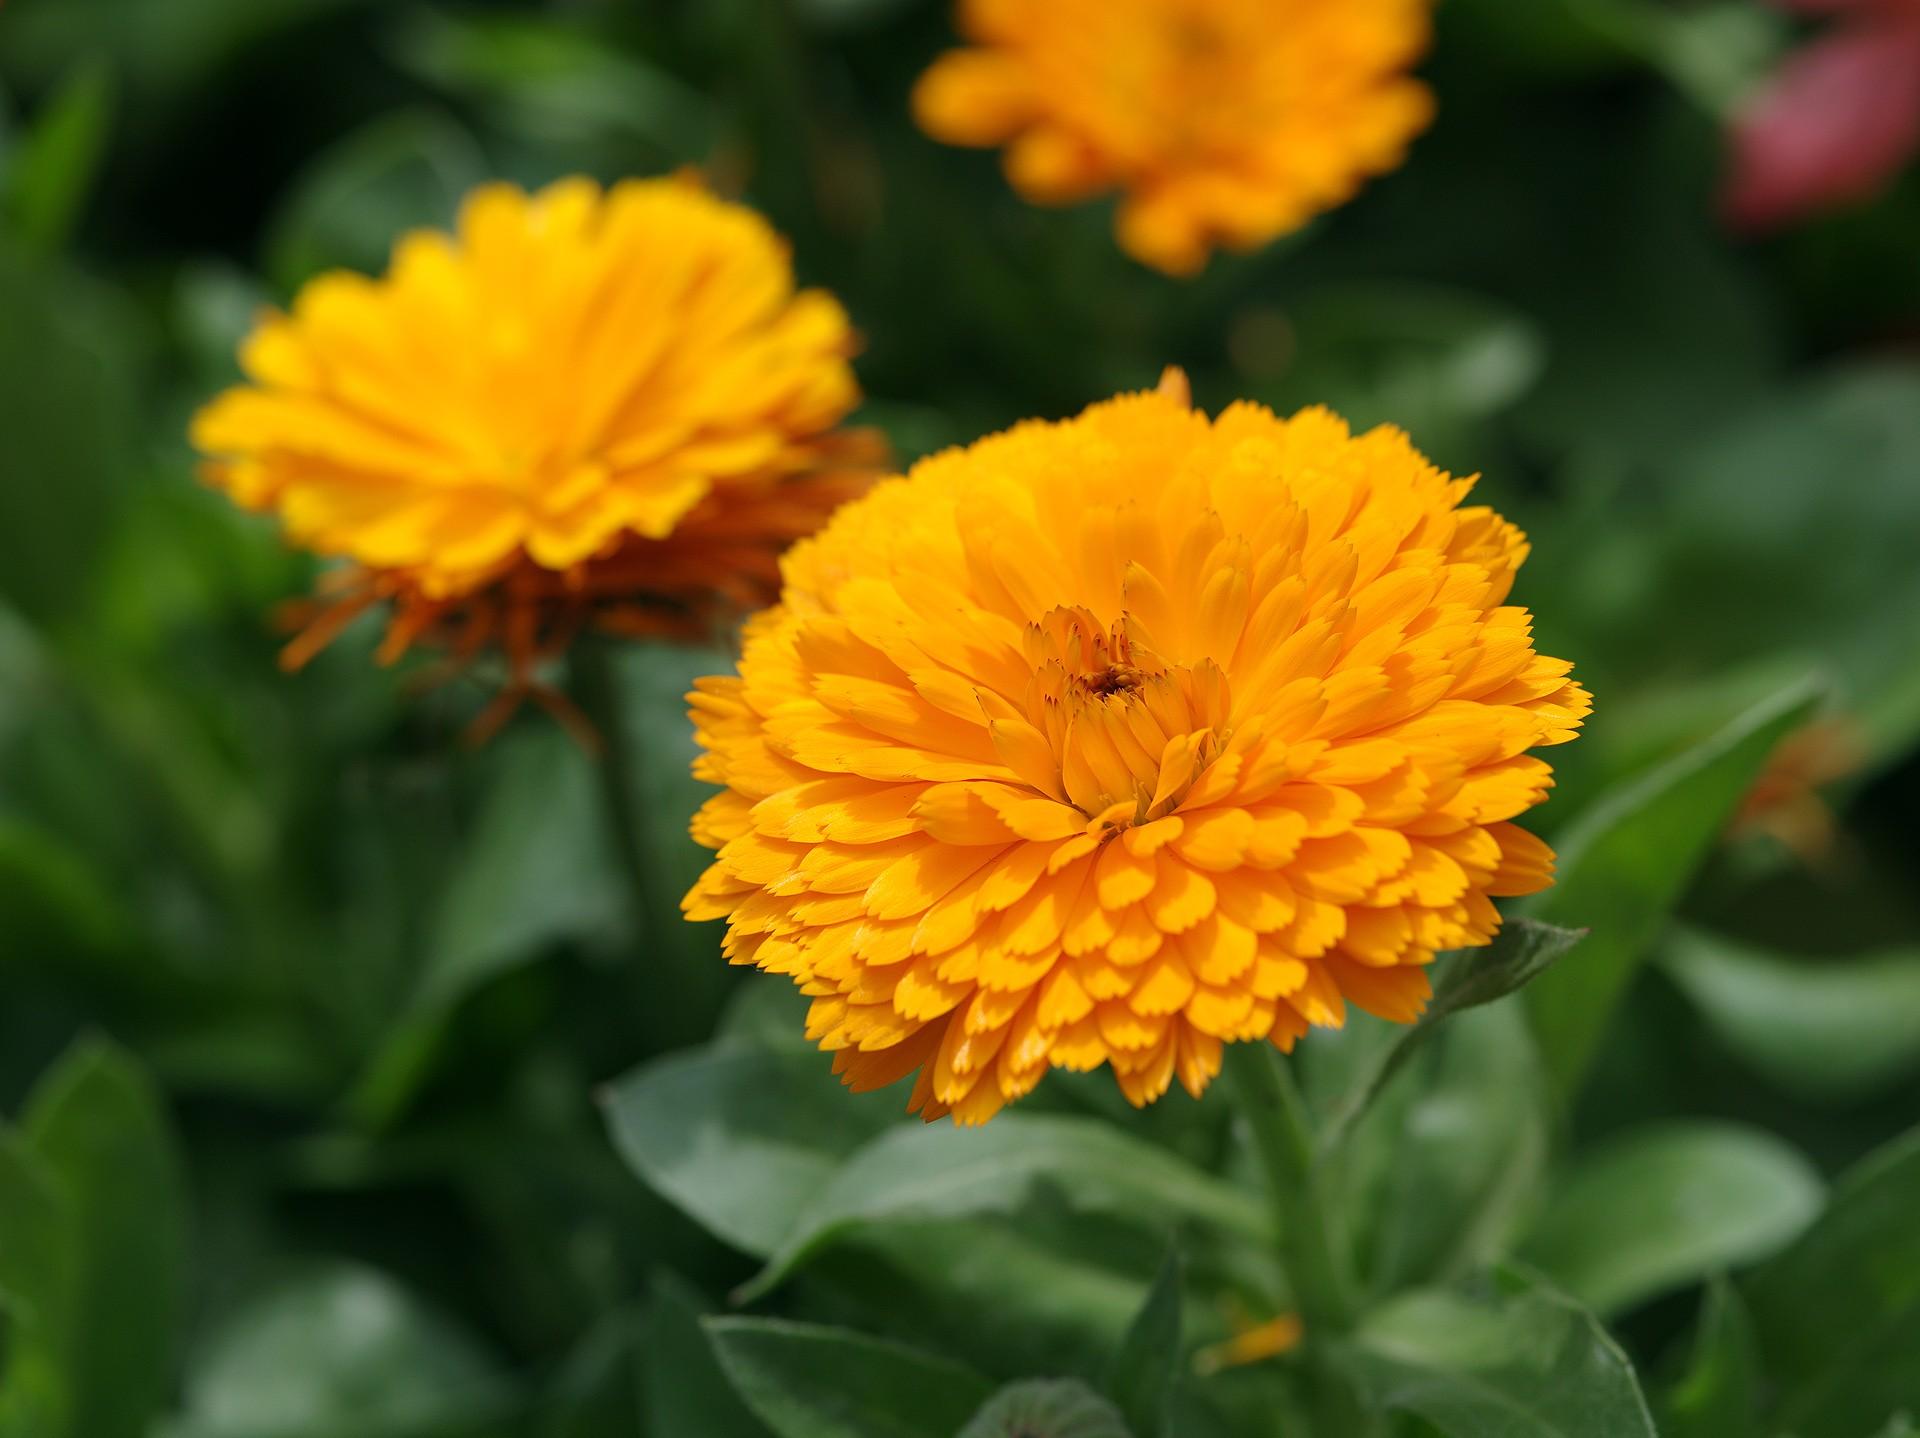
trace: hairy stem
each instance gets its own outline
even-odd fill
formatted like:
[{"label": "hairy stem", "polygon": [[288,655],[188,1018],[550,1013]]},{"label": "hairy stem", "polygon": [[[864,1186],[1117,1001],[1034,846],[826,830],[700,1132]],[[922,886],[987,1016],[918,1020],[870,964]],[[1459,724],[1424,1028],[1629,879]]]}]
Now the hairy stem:
[{"label": "hairy stem", "polygon": [[1342,1374],[1330,1362],[1330,1348],[1350,1329],[1355,1317],[1354,1282],[1332,1229],[1324,1173],[1319,1164],[1311,1119],[1290,1067],[1270,1043],[1229,1044],[1225,1054],[1226,1077],[1250,1129],[1255,1150],[1276,1203],[1281,1257],[1304,1327],[1303,1364],[1317,1433],[1327,1438],[1354,1438],[1374,1431],[1374,1420]]}]

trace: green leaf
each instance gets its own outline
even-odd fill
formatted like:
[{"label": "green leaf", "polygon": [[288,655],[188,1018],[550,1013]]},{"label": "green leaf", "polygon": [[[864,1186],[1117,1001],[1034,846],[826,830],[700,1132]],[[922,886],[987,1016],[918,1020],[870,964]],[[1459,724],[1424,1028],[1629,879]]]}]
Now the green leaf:
[{"label": "green leaf", "polygon": [[647,143],[661,162],[688,159],[709,152],[717,125],[715,105],[701,91],[586,28],[561,17],[450,14],[424,11],[407,16],[397,31],[394,48],[401,63],[431,83],[490,105],[506,129],[569,145],[604,143],[610,134]]},{"label": "green leaf", "polygon": [[1838,1180],[1826,1211],[1799,1240],[1752,1275],[1745,1287],[1774,1401],[1768,1417],[1773,1430],[1808,1438],[1858,1438],[1899,1410],[1920,1411],[1920,1365],[1911,1360],[1920,1350],[1920,1222],[1920,1130],[1914,1130],[1856,1165]]},{"label": "green leaf", "polygon": [[1137,1433],[1159,1432],[1160,1417],[1155,1416],[1155,1429],[1131,1430],[1118,1408],[1076,1379],[1040,1379],[1009,1384],[992,1397],[958,1434],[958,1438],[1137,1438]]},{"label": "green leaf", "polygon": [[1355,1128],[1339,1158],[1350,1210],[1364,1235],[1365,1272],[1375,1293],[1461,1279],[1509,1251],[1545,1186],[1552,1126],[1538,1054],[1518,1005],[1496,1005],[1468,1012],[1440,1030]]},{"label": "green leaf", "polygon": [[1564,1180],[1523,1249],[1524,1257],[1560,1286],[1604,1315],[1620,1312],[1671,1289],[1769,1256],[1797,1236],[1820,1210],[1825,1189],[1817,1173],[1799,1153],[1762,1131],[1725,1123],[1686,1121],[1648,1126],[1615,1139],[1583,1157]]},{"label": "green leaf", "polygon": [[952,1438],[992,1392],[989,1381],[959,1365],[911,1348],[842,1329],[764,1319],[720,1318],[705,1322],[723,1368],[746,1403],[780,1438]]},{"label": "green leaf", "polygon": [[63,248],[106,151],[113,105],[112,72],[98,56],[80,63],[38,115],[31,131],[13,147],[6,172],[6,206],[13,230],[27,254],[52,254]]},{"label": "green leaf", "polygon": [[7,1438],[34,1438],[66,1432],[71,1378],[61,1348],[72,1323],[71,1309],[80,1254],[71,1211],[63,1207],[54,1176],[17,1134],[0,1132],[0,1263],[0,1310],[5,1320],[5,1358],[0,1360],[0,1434]]},{"label": "green leaf", "polygon": [[463,196],[486,178],[487,164],[469,133],[440,111],[424,108],[391,113],[348,136],[322,155],[301,178],[270,232],[267,269],[279,285],[290,291],[320,271],[341,266],[372,274],[385,269],[391,246],[402,233],[415,227],[450,227]]},{"label": "green leaf", "polygon": [[130,1057],[104,1041],[86,1041],[73,1048],[40,1083],[29,1100],[22,1127],[27,1144],[50,1182],[74,1245],[58,1307],[49,1286],[42,1310],[47,1326],[25,1330],[26,1363],[44,1362],[62,1374],[70,1401],[66,1432],[77,1438],[142,1438],[166,1395],[184,1293],[186,1208],[184,1180],[171,1129],[154,1087]]},{"label": "green leaf", "polygon": [[1169,1402],[1183,1352],[1181,1311],[1183,1266],[1177,1241],[1170,1249],[1155,1281],[1106,1373],[1105,1387],[1139,1438],[1157,1438],[1167,1431]]},{"label": "green leaf", "polygon": [[439,904],[416,1002],[429,1007],[451,1002],[507,968],[538,956],[544,947],[562,939],[585,939],[616,931],[625,918],[626,892],[601,836],[603,826],[592,760],[557,726],[537,731],[506,745],[494,782]]},{"label": "green leaf", "polygon": [[1723,1279],[1717,1278],[1707,1286],[1686,1371],[1664,1398],[1662,1431],[1669,1438],[1753,1438],[1757,1432],[1758,1404],[1762,1376],[1750,1317],[1736,1291]]},{"label": "green leaf", "polygon": [[[58,1332],[66,1326],[74,1254],[70,1218],[53,1174],[18,1134],[0,1130],[0,1228],[9,1238],[0,1248],[0,1295],[10,1322]],[[10,1345],[17,1357],[18,1345]]]},{"label": "green leaf", "polygon": [[[1099,1220],[1072,1210],[1055,1191],[1042,1191],[1013,1212],[928,1220],[901,1219],[861,1229],[815,1261],[820,1286],[858,1285],[862,1292],[887,1294],[888,1312],[911,1316],[912,1329],[895,1333],[939,1351],[964,1353],[984,1370],[1000,1373],[1036,1372],[1097,1373],[1105,1371],[1151,1287],[1154,1263],[1165,1249],[1165,1234],[1147,1234],[1114,1219]],[[1243,1280],[1251,1273],[1265,1279],[1261,1253],[1238,1247],[1203,1246],[1209,1235],[1195,1233],[1196,1268],[1204,1267],[1207,1283]],[[982,1312],[995,1315],[991,1325],[979,1322]]]},{"label": "green leaf", "polygon": [[769,1292],[834,1240],[873,1224],[1016,1210],[1041,1188],[1054,1189],[1065,1204],[1083,1212],[1121,1215],[1163,1230],[1190,1221],[1257,1239],[1267,1234],[1266,1207],[1252,1195],[1100,1121],[1005,1114],[990,1125],[971,1130],[944,1126],[902,1127],[873,1139],[839,1169],[825,1189],[814,1197],[764,1269],[740,1292],[743,1302]]},{"label": "green leaf", "polygon": [[658,1059],[617,1082],[604,1103],[615,1146],[633,1169],[660,1194],[721,1239],[750,1254],[764,1258],[778,1250],[813,1197],[826,1189],[836,1169],[863,1141],[900,1118],[890,1095],[849,1095],[819,1053],[775,1053],[716,1047]]},{"label": "green leaf", "polygon": [[503,743],[492,757],[497,764],[480,813],[454,864],[432,920],[423,966],[410,1000],[373,1056],[349,1100],[349,1110],[368,1126],[381,1127],[404,1110],[437,1058],[454,1009],[462,999],[517,966],[535,961],[561,941],[604,942],[624,932],[629,919],[626,891],[605,843],[593,762],[557,725]]},{"label": "green leaf", "polygon": [[379,1272],[341,1265],[292,1278],[241,1308],[223,1326],[190,1371],[182,1438],[410,1438],[471,1433],[505,1408],[510,1395],[473,1341]]},{"label": "green leaf", "polygon": [[42,627],[72,621],[90,596],[89,587],[112,529],[102,521],[143,464],[132,387],[141,367],[125,313],[102,293],[62,272],[30,265],[0,248],[0,435],[6,436],[0,481],[0,597]]},{"label": "green leaf", "polygon": [[489,756],[494,765],[483,804],[440,895],[429,934],[424,965],[409,1005],[366,1070],[350,1104],[354,1113],[375,1127],[392,1119],[414,1095],[438,1055],[457,1003],[503,974],[546,956],[560,943],[576,943],[594,952],[612,953],[633,931],[633,902],[610,841],[598,761],[555,724],[503,741]]},{"label": "green leaf", "polygon": [[712,1341],[701,1324],[705,1306],[693,1290],[672,1273],[658,1273],[652,1283],[642,1356],[644,1433],[666,1438],[681,1434],[703,1438],[767,1438],[767,1430],[745,1406],[722,1369]]},{"label": "green leaf", "polygon": [[805,1035],[805,1022],[809,1001],[786,975],[751,974],[738,985],[719,1022],[715,1036],[716,1040],[764,1050],[781,1049],[818,1055],[818,1051]]},{"label": "green leaf", "polygon": [[1562,928],[1528,919],[1518,919],[1505,926],[1489,948],[1462,950],[1442,971],[1421,1024],[1431,1023],[1459,1011],[1488,1004],[1515,992],[1545,972],[1588,934],[1588,930]]},{"label": "green leaf", "polygon": [[1560,882],[1529,907],[1530,916],[1558,924],[1591,924],[1595,931],[1576,961],[1544,976],[1529,989],[1530,1006],[1554,1093],[1568,1101],[1575,1093],[1642,958],[1738,804],[1783,737],[1803,723],[1819,704],[1819,689],[1810,682],[1792,685],[1747,711],[1713,736],[1600,803],[1560,842]]},{"label": "green leaf", "polygon": [[1365,1318],[1348,1351],[1349,1365],[1375,1404],[1419,1415],[1451,1438],[1655,1438],[1655,1430],[1630,1360],[1589,1311],[1520,1272],[1510,1270],[1489,1281],[1459,1290],[1417,1290],[1395,1299]]},{"label": "green leaf", "polygon": [[1764,1076],[1798,1096],[1836,1105],[1854,1102],[1881,1091],[1920,1068],[1920,947],[1845,959],[1800,958],[1761,950],[1702,930],[1680,929],[1671,936],[1662,953],[1663,967],[1694,1002],[1721,1041]]},{"label": "green leaf", "polygon": [[1323,1148],[1334,1148],[1348,1125],[1364,1111],[1439,1023],[1454,1014],[1491,1003],[1517,991],[1542,974],[1586,936],[1587,930],[1567,929],[1526,919],[1506,922],[1489,947],[1457,951],[1441,960],[1432,998],[1416,1025],[1392,1029],[1392,1044],[1375,1052],[1352,1079],[1348,1096],[1338,1104],[1320,1132]]}]

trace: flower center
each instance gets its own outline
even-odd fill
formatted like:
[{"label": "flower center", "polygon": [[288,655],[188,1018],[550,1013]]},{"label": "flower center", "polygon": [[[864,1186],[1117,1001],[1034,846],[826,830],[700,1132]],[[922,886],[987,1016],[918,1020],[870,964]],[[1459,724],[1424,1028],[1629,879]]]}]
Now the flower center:
[{"label": "flower center", "polygon": [[1026,719],[1044,738],[1059,778],[1057,790],[1090,818],[1120,827],[1147,822],[1174,809],[1222,746],[1228,709],[1226,680],[1215,664],[1168,665],[1152,652],[1125,614],[1108,629],[1084,608],[1055,609],[1027,628],[1025,653],[1034,670],[1025,701]]},{"label": "flower center", "polygon": [[1078,676],[1075,681],[1086,693],[1103,698],[1137,693],[1141,688],[1143,676],[1140,670],[1128,665],[1110,664],[1105,669],[1090,675]]}]

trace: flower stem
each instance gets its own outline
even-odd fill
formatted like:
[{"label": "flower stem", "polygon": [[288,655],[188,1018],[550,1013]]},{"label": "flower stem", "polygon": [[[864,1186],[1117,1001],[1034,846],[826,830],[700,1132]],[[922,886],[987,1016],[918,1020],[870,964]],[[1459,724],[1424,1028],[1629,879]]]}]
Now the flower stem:
[{"label": "flower stem", "polygon": [[1308,1332],[1325,1335],[1343,1332],[1352,1320],[1351,1284],[1328,1229],[1322,1179],[1316,1161],[1314,1138],[1307,1108],[1289,1067],[1270,1043],[1241,1043],[1226,1048],[1227,1074],[1251,1130],[1255,1148],[1279,1208],[1281,1247],[1290,1284]]},{"label": "flower stem", "polygon": [[1290,1067],[1270,1043],[1229,1044],[1224,1055],[1226,1076],[1251,1131],[1254,1147],[1278,1208],[1281,1257],[1304,1328],[1303,1356],[1317,1434],[1330,1438],[1350,1438],[1374,1431],[1371,1416],[1343,1376],[1328,1363],[1329,1346],[1350,1329],[1355,1317],[1354,1283],[1332,1229],[1324,1173],[1318,1162],[1312,1121]]},{"label": "flower stem", "polygon": [[673,912],[657,891],[658,866],[647,841],[645,824],[636,799],[638,774],[635,762],[634,730],[627,722],[627,712],[610,646],[595,636],[581,636],[569,652],[569,687],[573,699],[598,733],[600,746],[595,767],[605,813],[632,908],[636,934],[646,934],[649,924]]}]

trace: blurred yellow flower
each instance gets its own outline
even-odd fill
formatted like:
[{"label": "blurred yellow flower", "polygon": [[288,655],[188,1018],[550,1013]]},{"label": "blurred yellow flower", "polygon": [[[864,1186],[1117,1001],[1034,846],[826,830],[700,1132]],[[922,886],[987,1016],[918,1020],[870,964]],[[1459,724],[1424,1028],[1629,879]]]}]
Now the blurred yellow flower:
[{"label": "blurred yellow flower", "polygon": [[1231,1338],[1198,1351],[1194,1356],[1194,1368],[1201,1376],[1210,1375],[1232,1367],[1246,1366],[1290,1353],[1298,1348],[1304,1335],[1304,1325],[1298,1314],[1287,1313],[1263,1322],[1255,1322],[1236,1312],[1230,1316],[1235,1332]]},{"label": "blurred yellow flower", "polygon": [[1527,611],[1505,603],[1526,540],[1389,428],[1358,436],[1323,409],[1284,420],[1246,403],[1208,420],[1174,371],[1158,393],[1117,398],[1065,423],[1032,423],[927,460],[853,504],[786,558],[783,602],[750,622],[739,677],[705,679],[690,698],[704,752],[695,772],[724,788],[695,818],[694,836],[720,853],[684,903],[692,919],[728,918],[728,957],[791,977],[812,1000],[808,1031],[858,1090],[919,1072],[913,1108],[978,1123],[1033,1088],[1050,1066],[1085,1071],[1106,1063],[1135,1105],[1211,1081],[1226,1041],[1292,1043],[1311,1024],[1341,1024],[1346,1000],[1396,1022],[1415,1019],[1430,992],[1425,967],[1439,951],[1488,943],[1500,923],[1490,896],[1527,894],[1551,882],[1552,852],[1510,821],[1545,798],[1551,770],[1526,750],[1569,740],[1591,705],[1564,662],[1535,655]]},{"label": "blurred yellow flower", "polygon": [[531,196],[507,184],[488,185],[467,198],[455,236],[423,230],[401,238],[384,279],[330,272],[304,287],[289,314],[266,315],[241,351],[248,381],[201,410],[191,430],[208,478],[244,506],[276,512],[294,543],[350,561],[287,658],[302,663],[364,607],[392,602],[384,659],[424,639],[465,656],[498,645],[518,682],[584,626],[632,634],[694,635],[727,611],[767,603],[778,589],[777,554],[866,484],[882,454],[871,436],[836,428],[860,398],[848,360],[855,341],[843,308],[824,292],[796,292],[785,244],[759,216],[682,177],[599,186],[567,178]]},{"label": "blurred yellow flower", "polygon": [[1252,250],[1350,198],[1365,180],[1397,167],[1408,144],[1432,119],[1431,94],[1405,73],[1429,44],[1429,0],[960,0],[959,23],[974,46],[943,55],[920,80],[913,99],[919,123],[933,137],[956,145],[1006,146],[1005,167],[1013,186],[1036,203],[1069,203],[1116,188],[1124,192],[1118,218],[1119,242],[1135,259],[1177,275],[1199,270],[1215,246]]}]

